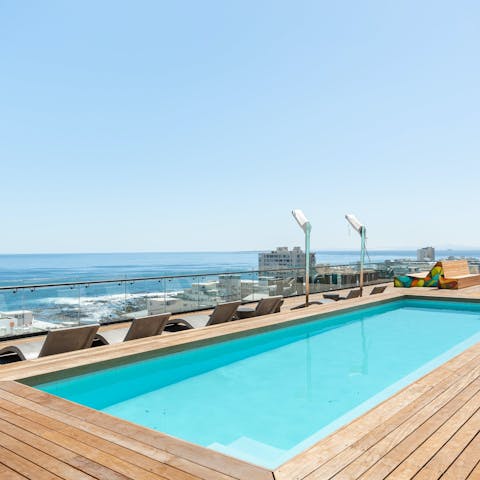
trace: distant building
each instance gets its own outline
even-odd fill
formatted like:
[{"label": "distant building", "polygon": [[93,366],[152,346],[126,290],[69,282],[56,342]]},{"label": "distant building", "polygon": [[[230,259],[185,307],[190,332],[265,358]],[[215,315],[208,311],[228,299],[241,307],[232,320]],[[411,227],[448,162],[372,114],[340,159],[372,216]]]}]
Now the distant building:
[{"label": "distant building", "polygon": [[435,251],[434,247],[425,247],[417,250],[417,261],[434,261],[435,259]]},{"label": "distant building", "polygon": [[[259,271],[261,272],[269,270],[293,269],[304,268],[306,264],[306,255],[300,247],[294,247],[291,251],[287,247],[277,247],[277,249],[272,251],[259,253]],[[315,270],[315,254],[310,252],[310,268],[313,273]],[[284,274],[275,274],[275,271],[270,273],[283,278]]]},{"label": "distant building", "polygon": [[[343,288],[357,286],[359,285],[360,276],[360,272],[357,267],[351,266],[341,266],[317,265],[316,269],[315,284],[318,285],[325,285],[331,288]],[[380,270],[374,269],[364,269],[363,276],[365,284],[378,282],[382,274],[388,278],[388,275]]]}]

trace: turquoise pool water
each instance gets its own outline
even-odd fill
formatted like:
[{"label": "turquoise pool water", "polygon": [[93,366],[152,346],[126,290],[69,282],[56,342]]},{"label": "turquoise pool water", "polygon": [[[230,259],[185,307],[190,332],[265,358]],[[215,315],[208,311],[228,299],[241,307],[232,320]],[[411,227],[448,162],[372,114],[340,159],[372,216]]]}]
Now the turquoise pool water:
[{"label": "turquoise pool water", "polygon": [[39,385],[39,389],[197,444],[214,449],[268,468],[274,468],[440,364],[480,340],[480,304],[436,301],[402,300],[252,336]]}]

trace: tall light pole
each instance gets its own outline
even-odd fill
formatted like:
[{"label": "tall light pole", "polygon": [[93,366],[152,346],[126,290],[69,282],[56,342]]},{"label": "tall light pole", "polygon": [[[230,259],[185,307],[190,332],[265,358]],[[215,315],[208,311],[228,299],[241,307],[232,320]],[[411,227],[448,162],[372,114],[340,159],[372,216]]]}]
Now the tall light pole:
[{"label": "tall light pole", "polygon": [[357,218],[352,214],[346,214],[345,217],[349,223],[359,234],[361,238],[361,245],[360,268],[360,296],[364,295],[363,294],[363,288],[364,280],[363,275],[366,244],[366,229],[365,225],[361,224]]},{"label": "tall light pole", "polygon": [[306,218],[302,210],[298,209],[292,210],[292,214],[295,219],[304,232],[305,236],[305,253],[306,257],[305,278],[305,307],[309,306],[310,277],[310,242],[311,224]]},{"label": "tall light pole", "polygon": [[305,254],[306,258],[305,273],[305,304],[292,308],[300,308],[307,307],[313,303],[317,304],[322,302],[309,302],[310,284],[310,241],[311,225],[305,216],[302,210],[296,209],[292,210],[292,214],[295,219],[304,232],[305,236]]}]

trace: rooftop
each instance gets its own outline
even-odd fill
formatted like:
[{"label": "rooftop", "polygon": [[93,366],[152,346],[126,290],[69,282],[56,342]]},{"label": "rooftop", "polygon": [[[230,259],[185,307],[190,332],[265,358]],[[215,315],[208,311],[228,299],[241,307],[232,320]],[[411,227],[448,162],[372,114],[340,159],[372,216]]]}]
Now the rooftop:
[{"label": "rooftop", "polygon": [[[471,479],[480,477],[480,344],[475,345],[407,387],[355,420],[338,430],[274,471],[268,470],[131,423],[50,395],[17,382],[23,378],[75,368],[84,371],[94,362],[120,362],[127,356],[148,357],[149,353],[162,348],[166,352],[247,334],[254,329],[267,329],[279,324],[298,321],[302,317],[329,313],[380,301],[415,295],[425,297],[480,300],[480,286],[457,291],[433,290],[423,288],[405,289],[389,287],[385,294],[292,311],[290,307],[300,302],[298,298],[287,298],[281,313],[264,317],[242,320],[226,324],[134,341],[116,346],[108,346],[3,366],[0,370],[0,435],[2,459],[0,470],[2,478],[67,479],[115,478],[148,479],[249,479],[286,479],[401,478],[434,478]],[[118,328],[114,325],[105,328]]]}]

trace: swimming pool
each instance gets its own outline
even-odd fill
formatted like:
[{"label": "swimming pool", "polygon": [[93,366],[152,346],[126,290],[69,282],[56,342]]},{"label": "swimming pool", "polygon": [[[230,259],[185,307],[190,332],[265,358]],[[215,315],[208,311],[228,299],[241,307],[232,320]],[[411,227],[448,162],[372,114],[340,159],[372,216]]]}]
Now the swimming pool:
[{"label": "swimming pool", "polygon": [[36,385],[39,389],[136,423],[268,468],[275,468],[349,421],[365,412],[403,387],[480,340],[480,304],[429,300],[401,300],[342,313],[263,333],[60,380]]}]

